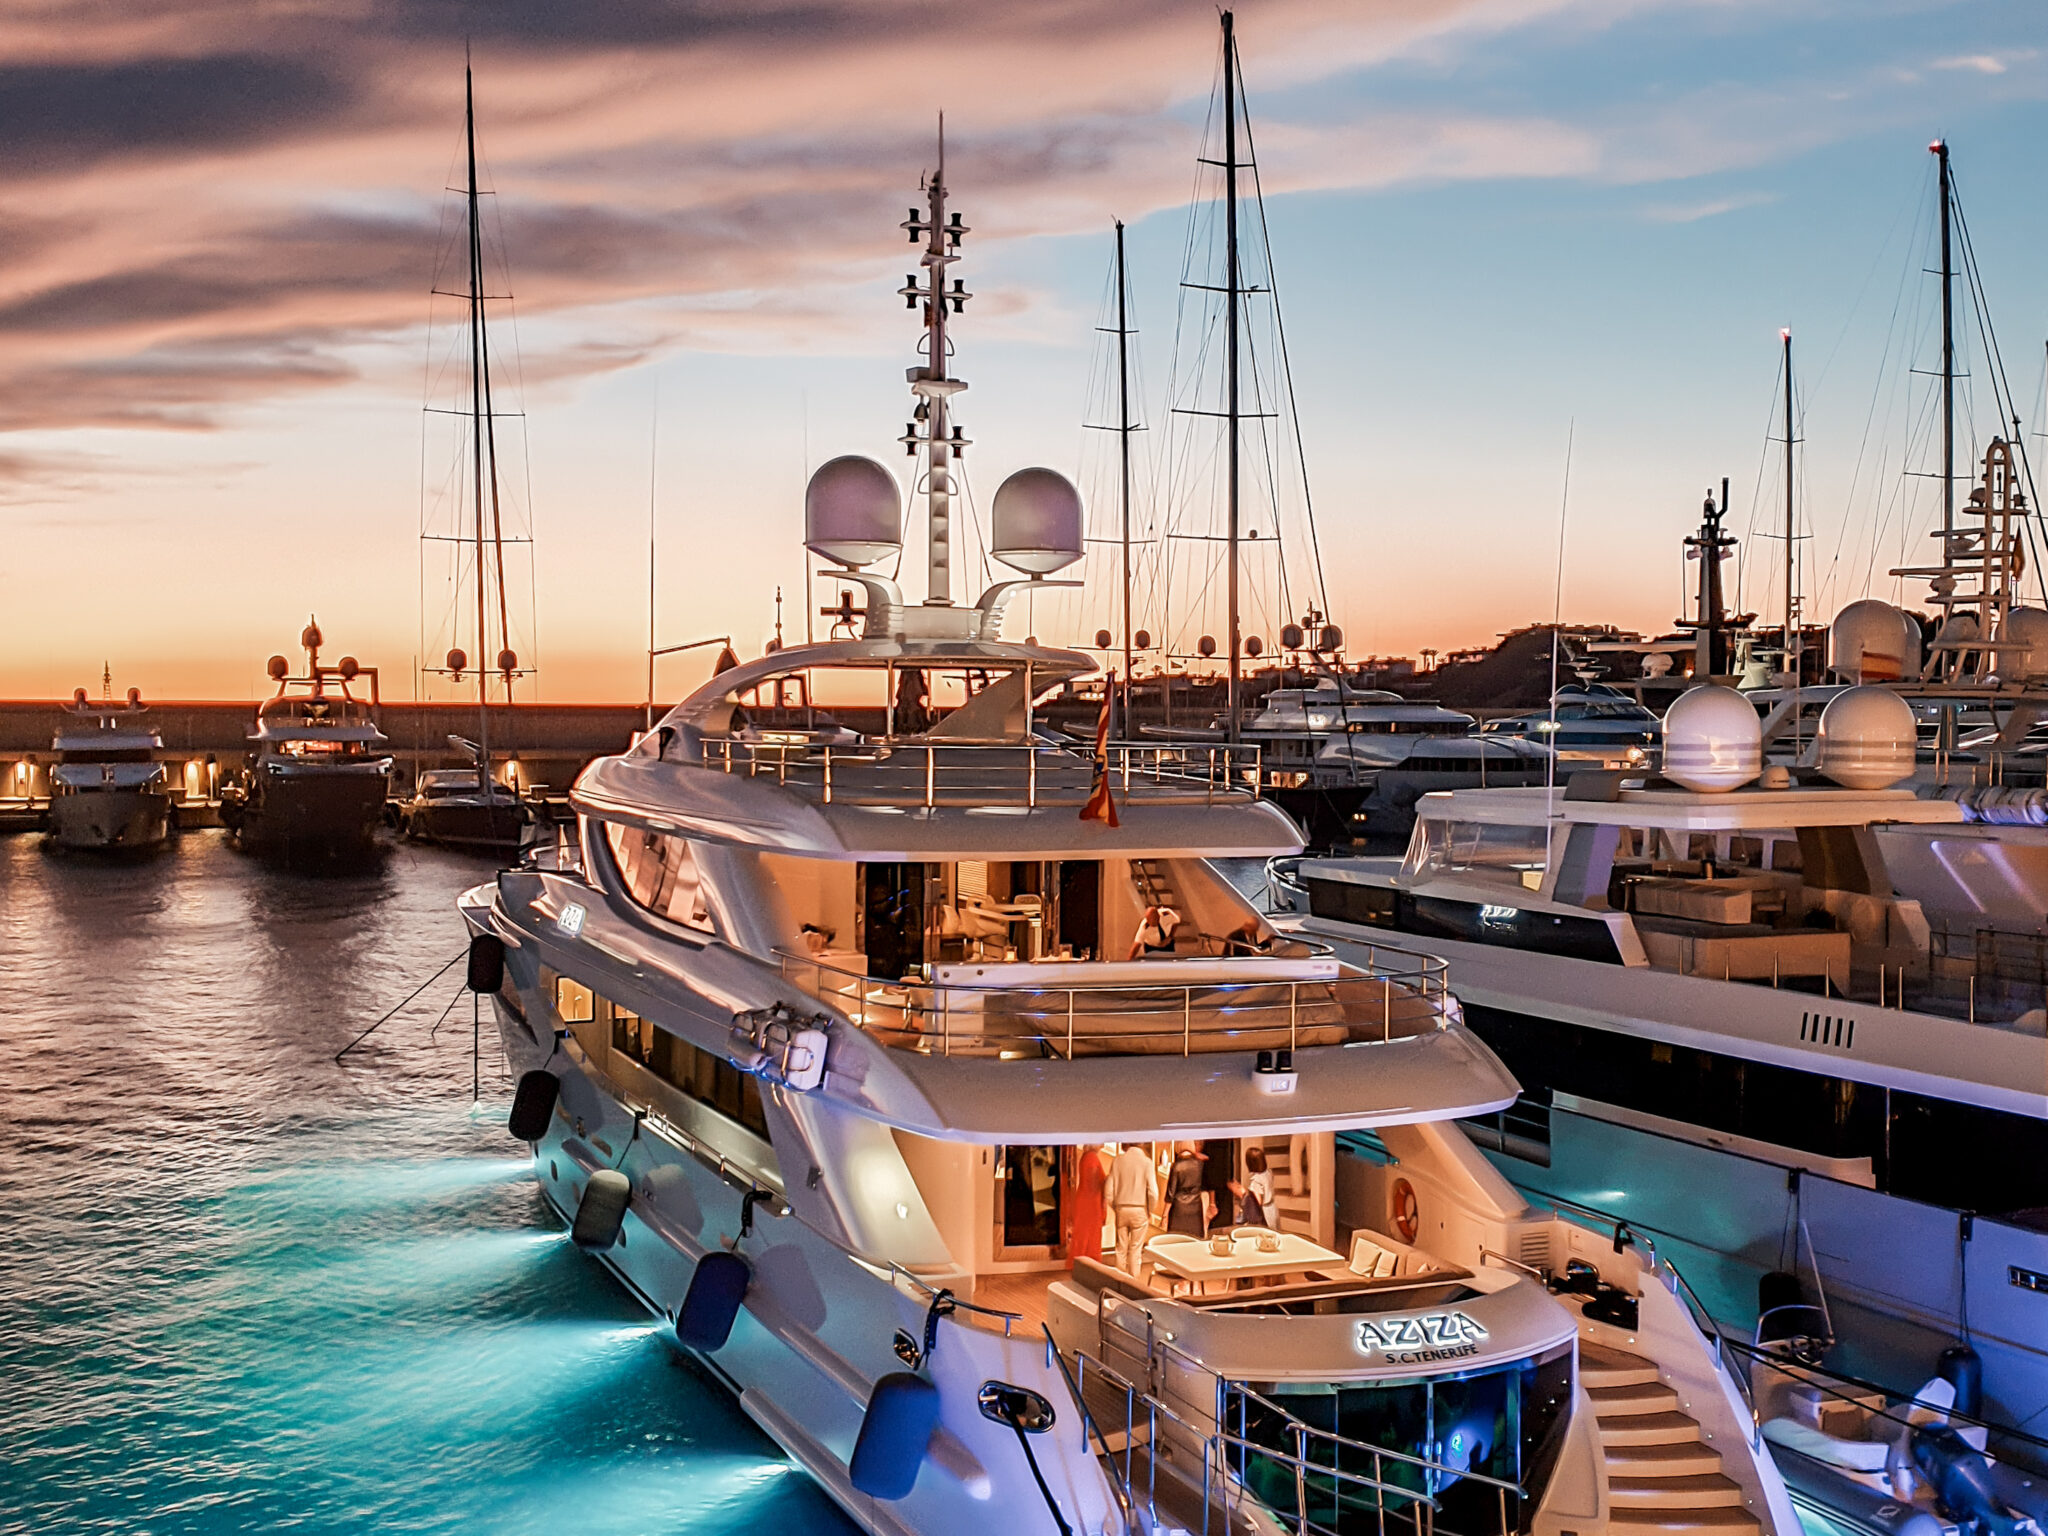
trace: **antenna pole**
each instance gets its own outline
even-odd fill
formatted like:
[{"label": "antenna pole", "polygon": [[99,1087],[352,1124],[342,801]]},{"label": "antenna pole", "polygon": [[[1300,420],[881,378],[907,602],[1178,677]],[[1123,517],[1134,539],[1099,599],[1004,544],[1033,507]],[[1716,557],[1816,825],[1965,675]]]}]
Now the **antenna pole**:
[{"label": "antenna pole", "polygon": [[1123,729],[1129,737],[1132,693],[1132,634],[1131,611],[1132,585],[1131,550],[1131,435],[1133,428],[1130,403],[1125,226],[1121,220],[1115,220],[1119,401],[1123,687]]},{"label": "antenna pole", "polygon": [[924,449],[927,479],[929,603],[950,604],[950,515],[953,492],[950,465],[963,451],[966,442],[949,423],[949,399],[968,386],[949,376],[948,304],[958,313],[969,296],[957,281],[949,294],[944,277],[967,230],[956,221],[950,228],[945,222],[944,125],[940,114],[938,166],[926,185],[927,217],[921,222],[915,209],[905,226],[914,242],[923,234],[926,245],[919,259],[926,276],[922,288],[913,274],[902,291],[913,308],[920,297],[924,298],[925,364],[910,371],[911,392],[918,397],[916,416],[903,438],[913,457]]},{"label": "antenna pole", "polygon": [[1954,512],[1954,390],[1955,374],[1952,302],[1953,286],[1951,230],[1952,187],[1949,148],[1943,139],[1930,146],[1938,161],[1942,344],[1942,475],[1941,484],[1944,561],[1953,532]]},{"label": "antenna pole", "polygon": [[1237,86],[1233,12],[1222,11],[1224,70],[1226,211],[1226,372],[1228,540],[1228,634],[1227,739],[1232,746],[1240,741],[1239,701],[1241,660],[1240,585],[1240,419],[1239,340],[1240,284],[1236,134]]},{"label": "antenna pole", "polygon": [[653,730],[653,708],[655,684],[656,614],[656,484],[659,396],[657,376],[650,426],[648,529],[648,648],[646,714],[646,730]]},{"label": "antenna pole", "polygon": [[473,71],[465,60],[465,134],[466,138],[470,332],[472,375],[472,468],[475,498],[475,529],[477,652],[475,659],[479,701],[480,790],[490,804],[490,757],[488,711],[488,683],[491,662],[488,654],[485,570],[486,558],[485,430],[487,421],[484,374],[484,312],[479,197],[474,128]]},{"label": "antenna pole", "polygon": [[1786,511],[1785,534],[1786,543],[1785,558],[1786,603],[1785,612],[1785,651],[1787,667],[1794,671],[1794,684],[1796,688],[1796,654],[1795,626],[1797,611],[1795,548],[1796,529],[1795,514],[1794,412],[1792,356],[1792,336],[1789,329],[1781,333],[1783,350],[1784,430],[1784,458],[1783,467]]}]

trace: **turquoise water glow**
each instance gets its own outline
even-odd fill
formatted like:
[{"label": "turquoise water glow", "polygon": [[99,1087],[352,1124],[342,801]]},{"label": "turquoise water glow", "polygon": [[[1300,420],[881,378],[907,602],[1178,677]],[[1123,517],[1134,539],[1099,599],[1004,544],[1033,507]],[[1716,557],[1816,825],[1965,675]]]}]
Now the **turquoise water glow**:
[{"label": "turquoise water glow", "polygon": [[621,1533],[851,1530],[834,1509],[553,1223],[502,1124],[509,1090],[486,1027],[482,1106],[470,1109],[470,1006],[453,971],[341,1067],[331,1053],[462,947],[451,898],[486,872],[477,864],[401,850],[368,874],[322,880],[271,872],[198,832],[158,861],[113,866],[50,858],[31,837],[0,838],[0,1043],[6,1062],[0,1131],[0,1533],[407,1532]]}]

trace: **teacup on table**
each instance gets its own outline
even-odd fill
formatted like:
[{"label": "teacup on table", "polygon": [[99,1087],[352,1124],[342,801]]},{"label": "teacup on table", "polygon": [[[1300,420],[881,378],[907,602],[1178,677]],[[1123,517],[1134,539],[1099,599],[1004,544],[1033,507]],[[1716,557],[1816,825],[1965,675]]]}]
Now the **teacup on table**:
[{"label": "teacup on table", "polygon": [[1228,1234],[1215,1234],[1210,1239],[1210,1249],[1213,1255],[1219,1257],[1229,1257],[1234,1253],[1235,1247],[1234,1238]]}]

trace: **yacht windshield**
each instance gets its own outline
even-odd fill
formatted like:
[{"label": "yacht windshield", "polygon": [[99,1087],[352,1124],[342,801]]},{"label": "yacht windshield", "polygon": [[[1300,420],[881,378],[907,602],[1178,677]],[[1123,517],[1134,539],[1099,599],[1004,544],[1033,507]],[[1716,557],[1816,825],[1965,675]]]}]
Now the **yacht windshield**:
[{"label": "yacht windshield", "polygon": [[1417,882],[1449,873],[1533,890],[1540,883],[1548,852],[1548,827],[1543,824],[1495,824],[1424,817],[1417,822],[1401,872],[1404,882]]}]

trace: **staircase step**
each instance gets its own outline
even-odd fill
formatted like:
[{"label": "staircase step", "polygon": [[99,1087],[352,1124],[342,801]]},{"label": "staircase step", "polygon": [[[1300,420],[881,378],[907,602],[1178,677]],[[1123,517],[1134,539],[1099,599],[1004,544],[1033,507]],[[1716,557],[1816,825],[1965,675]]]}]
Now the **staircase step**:
[{"label": "staircase step", "polygon": [[1579,1348],[1581,1382],[1589,1389],[1654,1384],[1659,1380],[1659,1371],[1654,1362],[1628,1351],[1582,1339]]},{"label": "staircase step", "polygon": [[1698,1440],[1700,1432],[1698,1422],[1679,1411],[1630,1414],[1597,1420],[1597,1428],[1603,1447],[1625,1446],[1676,1445]]},{"label": "staircase step", "polygon": [[1741,1507],[1744,1503],[1743,1490],[1733,1480],[1718,1472],[1677,1476],[1614,1475],[1610,1473],[1610,1491],[1613,1505],[1617,1508],[1672,1510]]},{"label": "staircase step", "polygon": [[1610,1508],[1609,1530],[1636,1533],[1666,1532],[1675,1533],[1710,1532],[1714,1536],[1760,1536],[1761,1524],[1747,1509],[1718,1507],[1683,1510],[1628,1508]]},{"label": "staircase step", "polygon": [[1588,1394],[1597,1416],[1603,1420],[1630,1415],[1659,1414],[1676,1408],[1678,1403],[1677,1393],[1669,1385],[1653,1380],[1635,1384],[1588,1386]]},{"label": "staircase step", "polygon": [[1610,1476],[1641,1477],[1671,1477],[1700,1475],[1719,1471],[1722,1464],[1721,1454],[1701,1440],[1667,1443],[1608,1443],[1603,1450]]}]

